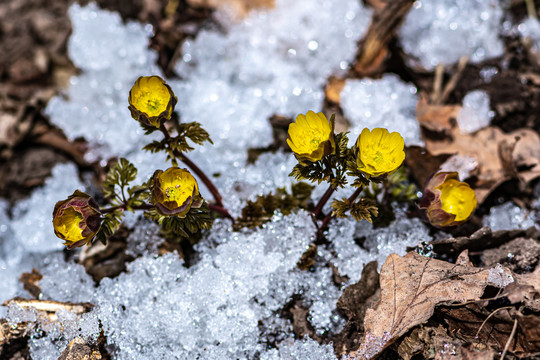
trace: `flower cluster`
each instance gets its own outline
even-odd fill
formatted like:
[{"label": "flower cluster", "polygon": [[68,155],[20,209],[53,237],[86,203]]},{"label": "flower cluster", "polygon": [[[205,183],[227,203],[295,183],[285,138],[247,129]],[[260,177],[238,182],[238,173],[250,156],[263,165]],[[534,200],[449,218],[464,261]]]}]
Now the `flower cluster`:
[{"label": "flower cluster", "polygon": [[[65,200],[58,202],[53,210],[53,226],[56,235],[63,240],[68,249],[91,243],[95,238],[104,242],[118,230],[124,211],[144,210],[146,216],[160,223],[164,231],[179,236],[187,236],[202,229],[208,228],[212,219],[205,214],[209,211],[199,193],[198,183],[189,170],[173,166],[163,171],[158,169],[150,180],[140,185],[130,186],[136,177],[137,169],[125,159],[121,159],[111,167],[102,186],[103,195],[111,207],[101,208],[91,196],[78,190]],[[161,141],[155,141],[143,148],[150,151],[165,151],[175,166],[178,158],[188,163],[214,192],[218,192],[204,174],[194,163],[188,161],[183,152],[193,150],[186,140],[189,139],[198,144],[210,140],[208,134],[196,123],[176,124],[177,136],[172,136],[164,125],[171,119],[177,99],[170,86],[161,78],[157,76],[138,77],[129,94],[129,109],[133,118],[138,121],[146,132],[161,131],[165,138]],[[218,207],[221,212],[227,214],[225,209]],[[219,202],[221,198],[216,193],[216,198]]]},{"label": "flower cluster", "polygon": [[[330,187],[317,205],[313,215],[317,217],[321,216],[323,206],[335,189],[342,187],[352,178],[351,186],[358,188],[348,199],[334,200],[332,204],[333,212],[324,218],[322,229],[332,216],[345,217],[348,212],[357,220],[365,219],[369,221],[379,214],[378,194],[369,190],[376,188],[377,183],[384,182],[388,185],[382,187],[391,196],[398,198],[406,189],[407,197],[417,199],[410,186],[387,180],[401,167],[405,159],[405,146],[403,137],[398,132],[390,132],[385,128],[363,129],[358,137],[354,146],[349,149],[347,133],[334,134],[334,116],[329,121],[323,114],[310,111],[305,114],[299,114],[294,122],[289,125],[287,142],[298,161],[290,175],[299,180],[305,179],[317,183],[328,182]],[[424,196],[420,202],[420,207],[426,214],[426,219],[434,226],[444,228],[461,224],[469,219],[476,207],[476,198],[473,190],[465,183],[458,181],[456,173],[438,173],[429,181],[424,192]],[[365,188],[367,197],[357,198]],[[382,200],[389,198],[383,193]]]}]

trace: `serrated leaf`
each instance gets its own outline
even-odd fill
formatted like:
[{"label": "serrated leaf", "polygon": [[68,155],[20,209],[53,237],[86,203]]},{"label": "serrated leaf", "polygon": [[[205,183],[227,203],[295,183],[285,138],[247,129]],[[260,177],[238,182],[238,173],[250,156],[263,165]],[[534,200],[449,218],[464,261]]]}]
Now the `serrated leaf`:
[{"label": "serrated leaf", "polygon": [[121,210],[116,210],[116,211],[103,215],[101,226],[97,233],[96,232],[95,238],[105,245],[106,245],[108,239],[115,234],[119,227],[122,221],[123,213]]}]

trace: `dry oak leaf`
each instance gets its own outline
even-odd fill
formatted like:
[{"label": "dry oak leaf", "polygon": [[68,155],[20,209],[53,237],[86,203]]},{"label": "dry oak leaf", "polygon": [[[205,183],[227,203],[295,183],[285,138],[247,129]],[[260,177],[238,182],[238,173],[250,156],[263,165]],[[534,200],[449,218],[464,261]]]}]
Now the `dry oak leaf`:
[{"label": "dry oak leaf", "polygon": [[524,303],[526,307],[535,311],[540,311],[540,265],[538,265],[533,273],[521,274],[514,274],[515,282],[508,285],[505,289],[502,295],[507,297],[512,304],[519,303]]},{"label": "dry oak leaf", "polygon": [[[424,323],[430,318],[434,311],[435,306],[442,304],[462,304],[468,301],[480,299],[488,282],[491,270],[453,264],[422,256],[414,252],[410,252],[403,257],[392,253],[387,259],[381,269],[380,279],[381,291],[381,298],[376,308],[367,310],[364,322],[365,334],[360,348],[356,351],[346,354],[354,359],[369,359],[375,356],[414,326]],[[463,257],[461,263],[467,263]]]},{"label": "dry oak leaf", "polygon": [[429,103],[427,94],[421,92],[419,95],[419,99],[416,106],[416,116],[420,126],[429,131],[446,135],[449,135],[453,132],[457,125],[456,118],[462,107],[461,105],[445,105],[431,104]]}]

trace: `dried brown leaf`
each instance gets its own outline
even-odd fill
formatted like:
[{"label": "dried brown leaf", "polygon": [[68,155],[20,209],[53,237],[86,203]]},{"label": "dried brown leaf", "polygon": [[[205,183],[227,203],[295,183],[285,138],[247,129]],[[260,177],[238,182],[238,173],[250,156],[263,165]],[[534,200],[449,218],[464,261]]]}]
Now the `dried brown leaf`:
[{"label": "dried brown leaf", "polygon": [[37,299],[41,293],[41,289],[38,283],[43,277],[43,276],[37,269],[33,268],[31,273],[22,273],[19,279],[23,284],[23,288],[31,294]]},{"label": "dried brown leaf", "polygon": [[365,332],[362,344],[358,350],[349,354],[352,358],[368,359],[374,356],[412,328],[427,321],[433,313],[436,305],[447,303],[457,304],[479,299],[488,283],[489,270],[453,264],[438,260],[424,257],[411,251],[404,257],[394,254],[388,257],[381,270],[380,280],[381,288],[381,298],[376,308],[367,310],[364,322]]},{"label": "dried brown leaf", "polygon": [[71,341],[61,354],[58,360],[100,360],[103,358],[100,352],[97,348],[94,348],[88,344],[82,339],[77,337]]},{"label": "dried brown leaf", "polygon": [[187,0],[188,4],[193,7],[218,8],[230,11],[232,15],[236,18],[241,19],[245,17],[250,11],[258,9],[269,9],[273,8],[275,4],[275,0]]},{"label": "dried brown leaf", "polygon": [[456,119],[458,114],[462,107],[459,105],[433,105],[428,102],[428,96],[424,93],[420,93],[418,102],[416,108],[416,114],[419,124],[424,128],[430,131],[446,136],[450,136],[455,129],[457,125]]},{"label": "dried brown leaf", "polygon": [[517,330],[510,340],[510,344],[508,350],[511,353],[521,357],[535,355],[540,352],[540,318],[536,315],[525,315],[514,308],[501,308],[494,310],[488,310],[479,304],[471,303],[461,307],[441,307],[436,311],[443,316],[450,332],[457,335],[462,341],[484,345],[499,352],[502,352],[510,338],[515,321],[517,321]]}]

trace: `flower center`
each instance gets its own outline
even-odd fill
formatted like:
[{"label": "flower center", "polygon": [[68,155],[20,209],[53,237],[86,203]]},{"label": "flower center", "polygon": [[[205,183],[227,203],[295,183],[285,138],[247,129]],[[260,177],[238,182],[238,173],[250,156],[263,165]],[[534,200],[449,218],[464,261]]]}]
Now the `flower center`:
[{"label": "flower center", "polygon": [[168,201],[173,201],[180,205],[184,203],[187,198],[193,193],[193,189],[191,186],[191,192],[188,192],[187,186],[182,187],[178,184],[177,184],[166,187],[165,192],[165,197],[166,195]]},{"label": "flower center", "polygon": [[84,239],[82,235],[82,230],[80,227],[80,223],[83,219],[83,216],[72,208],[67,208],[69,209],[64,210],[63,215],[55,220],[58,220],[54,226],[57,231],[62,235],[65,240],[74,241],[78,241]]}]

